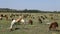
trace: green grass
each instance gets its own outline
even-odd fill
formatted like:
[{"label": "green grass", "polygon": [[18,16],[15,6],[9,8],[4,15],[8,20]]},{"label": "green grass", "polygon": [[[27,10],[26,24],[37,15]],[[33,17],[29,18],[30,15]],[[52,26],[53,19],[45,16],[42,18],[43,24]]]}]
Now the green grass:
[{"label": "green grass", "polygon": [[[15,30],[10,32],[8,28],[9,28],[11,21],[8,20],[8,21],[4,19],[4,20],[0,20],[0,34],[52,34],[52,33],[54,34],[55,32],[56,34],[60,34],[60,32],[57,32],[57,31],[48,31],[48,27],[49,27],[49,25],[45,25],[45,22],[43,22],[42,24],[39,24],[37,20],[37,16],[39,16],[39,15],[45,15],[45,14],[48,16],[48,18],[50,20],[50,17],[48,15],[51,13],[47,13],[47,14],[46,13],[43,13],[43,14],[40,13],[30,13],[36,17],[36,19],[33,19],[34,22],[33,22],[33,25],[27,24],[25,26],[24,24],[21,24],[21,25],[17,25],[17,27],[19,27],[21,29]],[[60,20],[57,20],[58,23],[59,24],[59,28],[58,29],[60,29]],[[60,14],[58,18],[60,18]],[[36,16],[36,15],[38,15]],[[8,14],[9,15],[9,14]],[[27,18],[28,19],[28,18]]]}]

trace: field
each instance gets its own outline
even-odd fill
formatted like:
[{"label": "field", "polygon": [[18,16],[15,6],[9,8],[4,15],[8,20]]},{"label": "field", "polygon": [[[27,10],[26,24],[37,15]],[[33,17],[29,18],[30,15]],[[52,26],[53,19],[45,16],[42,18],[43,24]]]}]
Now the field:
[{"label": "field", "polygon": [[[53,14],[54,19],[55,18],[59,25],[58,29],[60,30],[60,14],[54,13],[14,13],[12,14],[29,14],[34,15],[35,19],[31,19],[33,20],[33,25],[28,24],[24,24],[18,25],[16,26],[20,28],[16,30],[10,32],[8,28],[9,28],[11,21],[12,20],[4,20],[6,19],[0,20],[0,34],[60,34],[60,31],[49,31],[48,29],[49,25],[45,24],[48,22],[44,22],[44,20],[42,24],[38,23],[37,17],[38,18],[37,16],[45,15],[49,18],[46,18],[51,21],[53,20],[51,20],[49,15],[52,14]],[[11,14],[13,13],[5,13],[0,13],[1,14],[5,14],[3,15],[7,14],[9,16]],[[59,16],[54,16],[54,15],[58,15]],[[25,18],[28,19],[30,18]]]}]

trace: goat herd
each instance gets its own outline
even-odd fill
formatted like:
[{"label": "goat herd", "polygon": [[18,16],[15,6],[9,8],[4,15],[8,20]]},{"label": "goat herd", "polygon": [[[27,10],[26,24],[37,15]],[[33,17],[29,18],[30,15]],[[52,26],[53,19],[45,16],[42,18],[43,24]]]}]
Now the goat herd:
[{"label": "goat herd", "polygon": [[[42,21],[48,21],[49,22],[50,21],[49,18],[50,16],[51,21],[50,23],[46,23],[48,26],[49,24],[49,30],[52,30],[56,31],[59,26],[56,20],[58,20],[54,18],[52,13],[51,15],[50,13],[49,17],[46,15],[35,15],[35,16],[31,14],[19,14],[21,15],[17,14],[6,15],[8,14],[4,15],[6,14],[0,14],[0,20],[6,19],[7,21],[10,20],[11,20],[11,23],[9,29],[10,31],[14,31],[13,30],[14,25],[16,25],[16,23],[21,24],[22,23],[26,24],[27,23],[33,25],[34,23],[33,24],[34,21],[32,20],[36,20],[36,17],[39,24],[41,24],[44,22]],[[59,15],[54,15],[57,17]],[[28,18],[28,19],[27,20],[27,18]]]}]

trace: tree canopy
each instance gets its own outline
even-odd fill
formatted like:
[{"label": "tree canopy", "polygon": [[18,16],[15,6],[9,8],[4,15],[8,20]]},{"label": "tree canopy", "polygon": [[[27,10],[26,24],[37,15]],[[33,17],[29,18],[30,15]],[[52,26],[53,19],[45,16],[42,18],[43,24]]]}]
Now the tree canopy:
[{"label": "tree canopy", "polygon": [[20,10],[13,9],[5,8],[0,8],[0,12],[9,12],[20,13],[60,13],[60,11],[47,11],[35,10],[26,10],[28,9]]}]

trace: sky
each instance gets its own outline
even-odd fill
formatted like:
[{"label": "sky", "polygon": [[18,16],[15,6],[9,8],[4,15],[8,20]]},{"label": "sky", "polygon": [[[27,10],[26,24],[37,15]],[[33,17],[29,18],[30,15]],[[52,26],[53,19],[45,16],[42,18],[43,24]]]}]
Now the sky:
[{"label": "sky", "polygon": [[0,0],[0,8],[7,8],[16,9],[20,10],[18,9],[22,10],[27,9],[29,10],[30,8],[32,10],[33,9],[46,11],[60,11],[60,0]]}]

